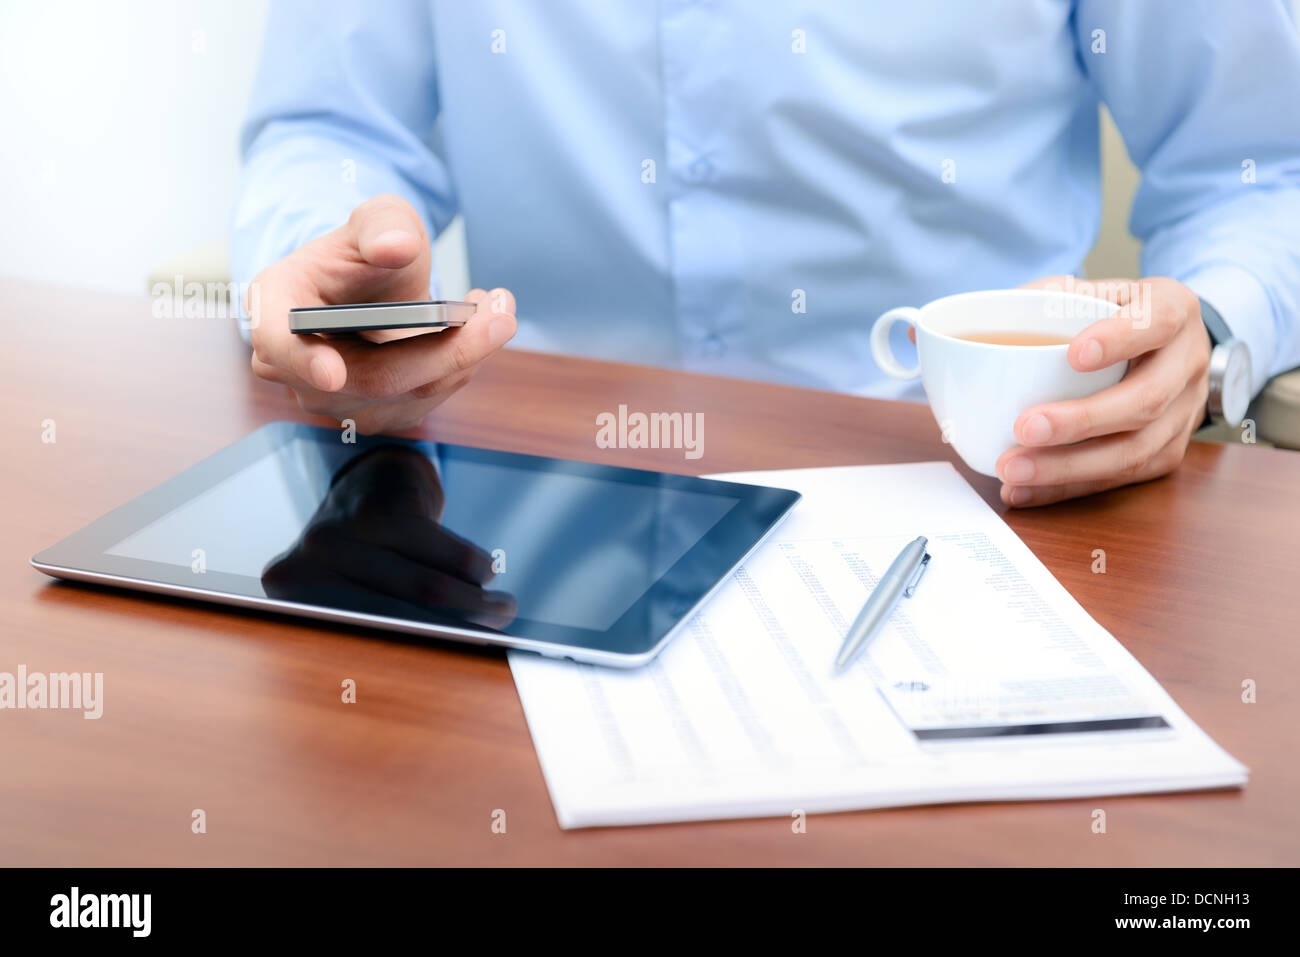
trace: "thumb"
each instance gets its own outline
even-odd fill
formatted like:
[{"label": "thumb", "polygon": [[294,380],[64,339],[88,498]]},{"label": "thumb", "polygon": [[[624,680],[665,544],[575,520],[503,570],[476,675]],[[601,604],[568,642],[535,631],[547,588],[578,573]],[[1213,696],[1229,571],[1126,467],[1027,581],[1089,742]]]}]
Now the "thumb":
[{"label": "thumb", "polygon": [[354,209],[345,227],[345,233],[364,261],[371,265],[392,269],[400,269],[414,262],[428,243],[422,221],[411,205],[400,197],[390,194],[383,194],[363,202]]}]

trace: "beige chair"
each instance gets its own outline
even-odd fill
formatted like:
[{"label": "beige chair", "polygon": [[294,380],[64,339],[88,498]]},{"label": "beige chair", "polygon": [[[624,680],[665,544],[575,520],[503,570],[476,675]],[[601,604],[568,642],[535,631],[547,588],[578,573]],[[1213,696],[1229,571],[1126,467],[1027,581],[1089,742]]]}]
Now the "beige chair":
[{"label": "beige chair", "polygon": [[[1248,412],[1248,417],[1255,422],[1257,436],[1278,447],[1300,451],[1300,367],[1274,377],[1252,404]],[[1232,440],[1238,440],[1238,436],[1234,434]]]}]

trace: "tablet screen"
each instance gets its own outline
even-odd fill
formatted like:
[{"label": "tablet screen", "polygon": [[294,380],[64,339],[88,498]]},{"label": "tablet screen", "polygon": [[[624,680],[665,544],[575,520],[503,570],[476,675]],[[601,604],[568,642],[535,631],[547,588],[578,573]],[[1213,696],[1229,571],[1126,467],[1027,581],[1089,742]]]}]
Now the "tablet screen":
[{"label": "tablet screen", "polygon": [[[466,591],[457,582],[503,593],[501,600],[526,619],[605,631],[735,505],[739,498],[567,473],[519,468],[458,454],[455,446],[368,445],[367,449],[295,438],[108,548],[108,554],[190,567],[199,548],[207,571],[256,578],[272,589],[273,570],[312,549],[303,532],[329,525],[332,530],[299,575],[317,574],[322,583],[339,576],[334,596],[346,598],[354,586],[366,585],[399,599],[438,598],[433,592],[441,581],[450,595]],[[455,548],[440,549],[431,541],[444,533]],[[487,582],[477,573],[485,563],[493,576]],[[459,554],[469,567],[457,568],[453,554]]]},{"label": "tablet screen", "polygon": [[340,431],[279,423],[267,426],[101,519],[33,559],[50,573],[204,597],[331,609],[385,620],[473,630],[543,642],[624,655],[643,655],[660,641],[790,509],[799,496],[783,490],[437,443],[374,437],[344,443]]}]

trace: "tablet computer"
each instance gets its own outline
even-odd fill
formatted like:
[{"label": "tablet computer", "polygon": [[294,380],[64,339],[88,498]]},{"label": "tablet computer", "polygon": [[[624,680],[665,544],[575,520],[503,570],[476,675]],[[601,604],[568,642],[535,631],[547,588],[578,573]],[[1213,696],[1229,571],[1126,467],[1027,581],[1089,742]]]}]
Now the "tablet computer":
[{"label": "tablet computer", "polygon": [[596,664],[629,667],[646,663],[680,630],[692,613],[792,509],[800,496],[793,491],[423,441],[360,436],[292,423],[273,422],[31,558],[33,566],[50,575],[458,641],[505,646]]}]

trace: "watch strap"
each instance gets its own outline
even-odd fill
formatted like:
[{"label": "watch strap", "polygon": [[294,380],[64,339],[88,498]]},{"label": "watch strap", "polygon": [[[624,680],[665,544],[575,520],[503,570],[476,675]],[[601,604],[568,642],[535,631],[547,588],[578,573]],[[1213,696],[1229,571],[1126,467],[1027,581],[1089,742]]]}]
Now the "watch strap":
[{"label": "watch strap", "polygon": [[1218,346],[1234,338],[1231,331],[1216,309],[1202,298],[1198,297],[1202,320],[1210,337],[1213,346]]},{"label": "watch strap", "polygon": [[[1204,299],[1198,297],[1202,321],[1210,338],[1212,349],[1232,338],[1231,332],[1217,310]],[[1201,424],[1198,428],[1204,428],[1215,423],[1215,416],[1211,411],[1207,402],[1205,415]]]}]

